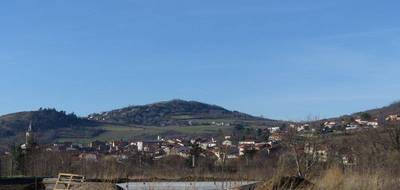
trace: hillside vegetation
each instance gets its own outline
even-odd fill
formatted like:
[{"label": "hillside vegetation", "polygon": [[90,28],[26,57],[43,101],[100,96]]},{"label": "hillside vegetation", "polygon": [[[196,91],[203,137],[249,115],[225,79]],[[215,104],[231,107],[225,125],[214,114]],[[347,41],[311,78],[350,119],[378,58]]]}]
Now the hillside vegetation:
[{"label": "hillside vegetation", "polygon": [[200,125],[208,124],[212,121],[219,121],[228,123],[258,122],[261,124],[272,125],[276,121],[256,117],[235,111],[230,111],[224,108],[214,105],[207,104],[194,101],[174,100],[170,101],[162,102],[140,106],[130,106],[125,108],[113,110],[108,112],[98,113],[90,115],[88,119],[98,121],[127,124],[131,124],[153,126],[177,126]]},{"label": "hillside vegetation", "polygon": [[34,129],[41,141],[46,141],[44,142],[52,141],[60,137],[92,137],[102,132],[98,129],[95,128],[98,124],[85,118],[80,118],[72,113],[67,114],[65,111],[58,111],[55,109],[40,109],[36,111],[29,111],[21,112],[5,115],[0,117],[0,132],[1,142],[8,141],[8,142],[19,143],[24,140],[23,135],[31,123]]}]

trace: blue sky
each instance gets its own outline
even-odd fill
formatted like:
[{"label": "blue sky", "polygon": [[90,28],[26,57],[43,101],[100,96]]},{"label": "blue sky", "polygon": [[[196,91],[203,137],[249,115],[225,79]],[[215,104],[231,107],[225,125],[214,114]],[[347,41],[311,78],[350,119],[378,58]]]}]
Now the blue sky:
[{"label": "blue sky", "polygon": [[333,1],[255,0],[122,0],[13,0],[0,2],[0,114],[26,110],[34,110],[40,107],[53,107],[82,115],[137,104],[143,104],[176,98],[201,101],[220,105],[226,108],[277,119],[301,120],[309,116],[330,117],[386,105],[400,98],[399,60],[400,56],[400,22],[399,1],[337,0]]}]

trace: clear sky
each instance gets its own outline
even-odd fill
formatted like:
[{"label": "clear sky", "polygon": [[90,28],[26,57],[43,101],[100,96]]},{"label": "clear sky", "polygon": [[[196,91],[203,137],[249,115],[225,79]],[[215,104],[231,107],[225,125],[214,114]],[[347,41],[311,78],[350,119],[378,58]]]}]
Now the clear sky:
[{"label": "clear sky", "polygon": [[313,0],[99,0],[9,0],[0,2],[0,114],[26,110],[34,110],[40,107],[53,107],[82,115],[131,105],[143,104],[176,98],[201,101],[252,114],[278,119],[301,120],[310,115],[324,117],[335,116],[385,105],[400,99],[400,21],[400,1],[337,0],[331,1]]}]

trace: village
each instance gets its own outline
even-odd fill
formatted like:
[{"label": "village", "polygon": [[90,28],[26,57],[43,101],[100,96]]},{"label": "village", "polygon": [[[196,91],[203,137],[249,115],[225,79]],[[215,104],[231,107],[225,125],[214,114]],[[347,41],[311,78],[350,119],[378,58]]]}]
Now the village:
[{"label": "village", "polygon": [[[35,125],[31,122],[26,129],[24,143],[15,145],[8,150],[0,153],[0,176],[35,176],[29,180],[35,180],[38,175],[42,184],[49,188],[62,182],[62,175],[80,177],[82,181],[94,182],[101,181],[115,181],[121,184],[125,181],[133,182],[140,181],[157,181],[170,180],[175,181],[198,180],[202,181],[249,180],[262,180],[275,173],[277,167],[286,167],[301,178],[319,170],[325,166],[334,165],[344,171],[368,165],[369,159],[363,155],[375,156],[369,147],[364,150],[365,143],[375,144],[380,143],[391,146],[390,138],[380,138],[380,133],[390,135],[394,127],[400,123],[400,115],[393,114],[372,116],[365,112],[348,117],[302,122],[284,123],[274,127],[255,128],[248,126],[229,123],[220,124],[214,121],[209,122],[216,127],[229,127],[233,130],[206,136],[157,136],[153,139],[138,139],[94,140],[87,143],[68,142],[41,143],[40,130],[35,130]],[[212,174],[211,178],[207,177]]]},{"label": "village", "polygon": [[[39,149],[48,152],[66,152],[71,153],[76,156],[76,158],[88,161],[97,161],[105,157],[111,157],[119,161],[127,160],[130,155],[141,154],[154,160],[158,160],[168,156],[178,156],[184,158],[190,158],[193,156],[200,156],[214,159],[220,162],[227,160],[240,158],[250,152],[254,153],[263,150],[270,152],[274,146],[278,144],[280,140],[272,135],[270,139],[263,141],[249,139],[240,141],[236,144],[232,141],[231,136],[225,136],[223,141],[219,142],[213,138],[163,138],[158,135],[158,139],[150,140],[131,141],[125,140],[104,141],[96,140],[86,144],[74,143],[70,142],[56,143],[41,145],[37,144],[34,139],[34,133],[30,125],[26,133],[26,142],[20,146],[21,150],[28,151]],[[3,155],[8,155],[12,153],[6,151]],[[196,151],[198,155],[194,155]]]},{"label": "village", "polygon": [[[169,156],[176,156],[191,160],[195,162],[194,158],[201,157],[214,160],[216,165],[227,162],[231,160],[237,160],[243,158],[247,158],[262,151],[268,155],[281,148],[286,136],[289,131],[294,131],[300,136],[310,136],[336,134],[349,134],[368,129],[375,129],[385,125],[389,122],[400,122],[400,115],[387,115],[381,123],[377,118],[370,118],[364,119],[360,117],[339,121],[325,121],[316,127],[315,124],[309,123],[292,124],[285,126],[266,128],[262,130],[262,134],[268,134],[265,139],[252,139],[250,138],[238,139],[228,135],[223,137],[219,142],[215,137],[205,138],[166,138],[159,136],[155,139],[147,140],[120,140],[104,141],[96,140],[86,144],[68,142],[47,144],[36,144],[35,133],[31,125],[27,128],[25,143],[20,146],[21,150],[25,151],[32,150],[40,150],[46,152],[67,152],[74,155],[75,159],[95,162],[103,158],[112,158],[120,162],[127,160],[132,155],[142,155],[153,160],[159,160]],[[318,157],[318,160],[323,162],[328,159],[329,147],[323,143],[312,147],[307,143],[303,148],[304,152]],[[354,155],[348,154],[342,155],[343,164],[348,165],[355,164],[356,159]],[[11,156],[11,152],[4,152],[0,155],[7,156]],[[196,163],[192,163],[193,167]]]}]

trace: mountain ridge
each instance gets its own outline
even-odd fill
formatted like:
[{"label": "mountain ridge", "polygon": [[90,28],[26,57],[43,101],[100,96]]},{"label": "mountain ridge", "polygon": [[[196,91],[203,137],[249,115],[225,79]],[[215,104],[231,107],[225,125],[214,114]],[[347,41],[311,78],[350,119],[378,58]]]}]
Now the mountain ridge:
[{"label": "mountain ridge", "polygon": [[362,111],[355,112],[335,117],[325,118],[313,121],[311,122],[322,123],[328,121],[332,121],[353,120],[351,119],[362,117],[362,115],[366,114],[372,119],[376,119],[380,122],[384,121],[388,115],[400,115],[400,101],[396,101],[388,105],[378,108],[374,108]]},{"label": "mountain ridge", "polygon": [[112,122],[129,124],[146,125],[166,126],[167,125],[184,125],[193,120],[206,119],[219,119],[242,120],[246,120],[271,122],[276,120],[262,118],[236,111],[231,111],[219,106],[211,104],[208,104],[196,101],[189,101],[178,99],[174,99],[169,101],[163,101],[149,104],[130,106],[105,112],[90,114],[87,119],[98,121]]}]

